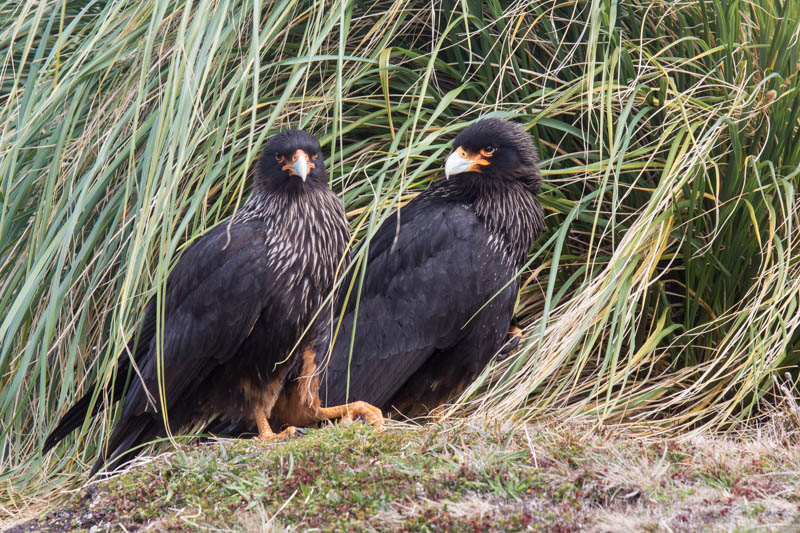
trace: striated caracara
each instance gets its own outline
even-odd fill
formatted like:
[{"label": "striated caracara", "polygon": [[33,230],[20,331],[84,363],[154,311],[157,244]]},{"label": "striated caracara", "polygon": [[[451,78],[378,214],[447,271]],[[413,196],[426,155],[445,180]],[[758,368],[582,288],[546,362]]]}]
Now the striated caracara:
[{"label": "striated caracara", "polygon": [[[452,398],[474,379],[507,340],[518,286],[517,275],[524,263],[529,249],[544,227],[543,212],[537,198],[541,180],[536,151],[528,133],[517,124],[497,119],[484,119],[467,126],[455,139],[455,151],[446,159],[444,179],[435,180],[428,189],[384,222],[369,243],[367,262],[356,315],[356,297],[351,294],[319,394],[325,403],[338,405],[349,399],[365,401],[388,412],[396,410],[409,417],[424,414]],[[352,293],[359,291],[357,279]]]},{"label": "striated caracara", "polygon": [[[214,417],[257,425],[260,439],[275,438],[270,426],[303,425],[348,414],[361,415],[379,427],[384,423],[378,410],[362,403],[322,409],[317,394],[317,354],[311,346],[324,346],[330,332],[330,312],[320,311],[331,289],[348,241],[348,229],[341,200],[329,189],[320,145],[312,135],[293,129],[276,134],[265,146],[257,163],[253,193],[246,205],[229,220],[218,225],[189,246],[168,276],[164,295],[163,358],[163,392],[170,429],[174,431]],[[147,304],[137,343],[129,346],[141,377],[133,372],[130,357],[124,353],[118,359],[118,376],[111,395],[114,401],[122,399],[126,377],[131,375],[120,418],[109,438],[106,457],[101,458],[92,470],[113,469],[133,457],[140,445],[166,434],[159,392],[159,367],[156,340],[157,303],[154,297]],[[72,406],[46,441],[44,449],[48,451],[84,421],[91,403],[91,391]],[[291,426],[280,435],[295,431]]]}]

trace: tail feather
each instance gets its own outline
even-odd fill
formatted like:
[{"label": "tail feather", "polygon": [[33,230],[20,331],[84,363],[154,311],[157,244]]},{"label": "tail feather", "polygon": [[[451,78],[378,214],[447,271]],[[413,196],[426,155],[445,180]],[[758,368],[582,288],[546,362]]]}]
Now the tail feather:
[{"label": "tail feather", "polygon": [[[89,387],[88,392],[71,407],[45,441],[43,453],[47,453],[68,435],[82,424],[87,417],[92,399],[92,392],[96,387],[96,383]],[[130,367],[129,358],[122,356],[118,365],[118,373],[112,389],[112,404],[120,400],[126,387],[128,370]],[[94,405],[90,416],[95,416],[107,406],[101,401],[97,401]]]},{"label": "tail feather", "polygon": [[110,452],[107,457],[100,457],[91,470],[90,477],[101,470],[111,472],[118,469],[139,455],[144,444],[164,434],[163,423],[159,417],[151,414],[145,414],[132,417],[128,419],[119,421],[111,435],[108,448]]},{"label": "tail feather", "polygon": [[[45,441],[43,453],[48,452],[75,429],[80,426],[87,417],[88,412],[91,401],[92,392],[88,392],[73,406],[68,411]],[[155,330],[155,300],[151,298],[145,309],[145,317],[137,340],[135,336],[128,342],[128,350],[135,352],[134,359],[139,363],[149,350]],[[129,357],[124,352],[118,356],[117,371],[117,378],[114,383],[112,394],[112,405],[120,400],[126,388],[131,366]],[[91,416],[98,414],[106,405],[102,402],[97,402],[94,406]],[[96,382],[87,390],[92,391],[97,387]]]},{"label": "tail feather", "polygon": [[[45,441],[43,453],[46,453],[54,447],[75,429],[81,425],[86,418],[91,400],[91,393],[88,393],[80,398],[76,404],[71,407]],[[103,407],[102,402],[97,402],[94,407],[92,415],[97,414]]]},{"label": "tail feather", "polygon": [[258,431],[253,421],[247,420],[241,420],[235,421],[224,418],[217,418],[206,427],[202,432],[214,435],[236,438],[243,438],[258,435]]},{"label": "tail feather", "polygon": [[109,440],[109,448],[110,452],[107,458],[102,457],[95,463],[90,474],[93,475],[102,469],[107,472],[117,470],[141,453],[141,446],[162,434],[160,422],[151,415],[140,415],[128,420],[120,421],[115,428]]}]

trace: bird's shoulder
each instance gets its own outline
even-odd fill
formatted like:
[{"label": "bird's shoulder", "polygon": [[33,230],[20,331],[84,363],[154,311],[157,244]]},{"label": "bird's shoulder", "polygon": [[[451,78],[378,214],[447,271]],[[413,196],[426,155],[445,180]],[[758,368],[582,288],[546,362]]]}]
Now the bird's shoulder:
[{"label": "bird's shoulder", "polygon": [[[369,242],[369,263],[387,261],[397,269],[404,270],[431,259],[436,256],[451,255],[455,252],[470,254],[479,250],[492,236],[468,203],[452,200],[448,201],[437,198],[422,198],[417,199],[388,218]],[[372,265],[373,270],[379,265]]]},{"label": "bird's shoulder", "polygon": [[428,200],[423,198],[417,205],[411,204],[385,222],[370,243],[362,297],[386,298],[409,294],[412,287],[415,293],[426,293],[428,301],[451,302],[453,284],[460,286],[459,292],[472,291],[471,297],[482,298],[489,287],[494,287],[503,280],[507,281],[512,275],[502,254],[494,244],[494,237],[468,204],[452,201]]},{"label": "bird's shoulder", "polygon": [[[227,221],[217,225],[189,245],[183,253],[168,277],[167,282],[167,304],[177,305],[193,292],[199,290],[205,293],[217,292],[234,294],[243,291],[256,290],[258,285],[263,282],[268,274],[268,265],[266,249],[266,229],[263,222],[255,221],[232,223]],[[242,291],[237,291],[236,287],[242,287]]]},{"label": "bird's shoulder", "polygon": [[461,239],[468,238],[476,233],[483,233],[486,229],[469,202],[455,198],[440,198],[423,195],[419,196],[393,214],[384,222],[371,241],[370,249],[378,253],[397,245],[399,241],[418,242],[428,240],[431,235],[443,237],[448,236]]},{"label": "bird's shoulder", "polygon": [[242,253],[257,256],[262,253],[266,242],[265,238],[268,226],[262,221],[254,220],[243,222],[232,222],[228,220],[220,223],[198,238],[187,247],[179,262],[206,263],[223,262],[232,255]]}]

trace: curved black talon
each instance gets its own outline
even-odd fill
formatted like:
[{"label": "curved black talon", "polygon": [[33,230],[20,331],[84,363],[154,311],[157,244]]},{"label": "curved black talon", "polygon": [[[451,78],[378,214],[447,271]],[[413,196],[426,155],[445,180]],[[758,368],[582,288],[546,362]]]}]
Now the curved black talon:
[{"label": "curved black talon", "polygon": [[497,361],[502,361],[514,354],[520,342],[520,336],[515,336],[508,342],[498,354]]},{"label": "curved black talon", "polygon": [[496,359],[498,362],[502,361],[511,356],[515,353],[520,343],[522,337],[522,333],[521,329],[512,323],[512,326],[509,332],[509,339],[499,352]]}]

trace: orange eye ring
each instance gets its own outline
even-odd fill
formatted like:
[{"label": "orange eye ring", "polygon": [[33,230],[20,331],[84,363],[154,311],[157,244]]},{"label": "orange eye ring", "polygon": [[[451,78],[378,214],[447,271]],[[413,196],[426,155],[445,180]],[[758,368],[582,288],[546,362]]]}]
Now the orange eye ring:
[{"label": "orange eye ring", "polygon": [[312,154],[311,156],[311,160],[317,160],[318,158],[318,154]]},{"label": "orange eye ring", "polygon": [[276,161],[279,162],[279,163],[284,161],[285,160],[284,156],[278,153],[275,153],[274,156]]},{"label": "orange eye ring", "polygon": [[480,150],[481,155],[485,157],[490,157],[496,152],[497,148],[493,146],[488,146]]}]

